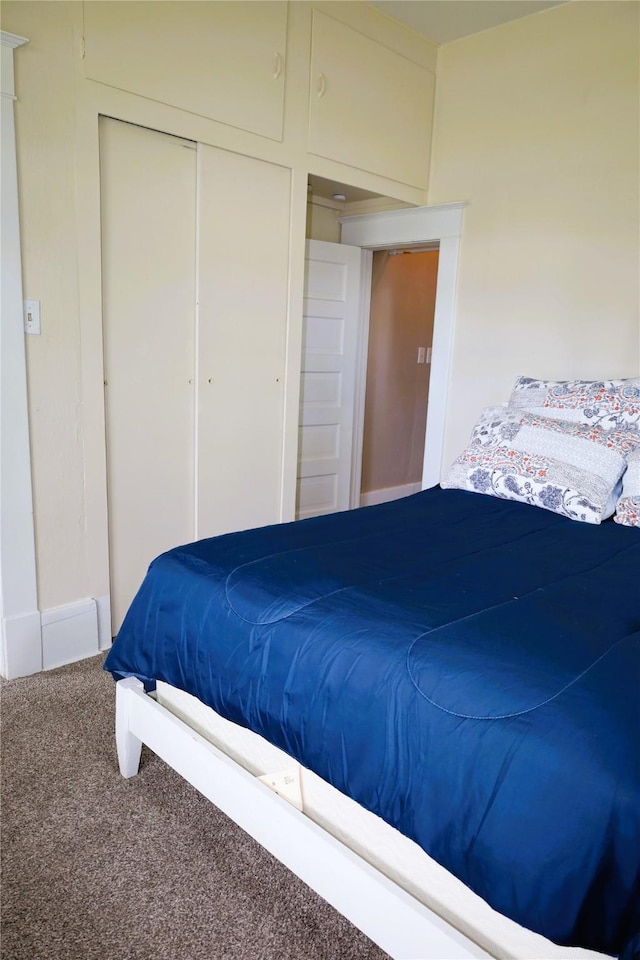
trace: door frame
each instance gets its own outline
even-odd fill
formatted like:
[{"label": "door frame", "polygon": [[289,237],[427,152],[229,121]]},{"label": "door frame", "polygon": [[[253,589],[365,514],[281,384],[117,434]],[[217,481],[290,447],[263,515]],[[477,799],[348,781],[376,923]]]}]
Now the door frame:
[{"label": "door frame", "polygon": [[0,378],[0,403],[2,414],[0,437],[0,453],[2,490],[0,502],[0,675],[9,679],[34,673],[42,669],[41,617],[38,604],[29,431],[20,234],[18,179],[14,104],[17,100],[14,82],[14,51],[30,41],[26,38],[1,30],[0,35],[1,166],[2,226],[2,268],[0,272],[0,297],[2,304],[0,335],[2,362]]},{"label": "door frame", "polygon": [[340,242],[362,248],[362,297],[356,373],[356,391],[354,437],[352,462],[351,507],[359,506],[362,463],[365,389],[373,251],[400,247],[405,248],[437,243],[439,248],[432,355],[421,489],[437,486],[441,477],[454,329],[456,284],[465,202],[417,207],[340,218],[342,229]]}]

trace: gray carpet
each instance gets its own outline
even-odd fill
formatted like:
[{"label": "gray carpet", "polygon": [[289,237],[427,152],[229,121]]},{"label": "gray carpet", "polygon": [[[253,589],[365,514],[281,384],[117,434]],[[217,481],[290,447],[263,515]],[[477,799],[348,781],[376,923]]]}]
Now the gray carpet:
[{"label": "gray carpet", "polygon": [[139,775],[127,782],[118,774],[113,733],[115,684],[102,670],[102,656],[49,672],[1,684],[2,821],[1,960],[265,960],[383,960],[386,955],[145,748]]}]

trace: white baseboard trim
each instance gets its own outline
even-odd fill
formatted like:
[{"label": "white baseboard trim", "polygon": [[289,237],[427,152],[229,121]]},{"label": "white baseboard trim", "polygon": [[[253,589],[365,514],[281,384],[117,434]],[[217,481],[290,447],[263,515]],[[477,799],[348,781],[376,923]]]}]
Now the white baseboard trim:
[{"label": "white baseboard trim", "polygon": [[0,676],[10,679],[26,676],[93,656],[111,646],[110,596],[90,598],[41,611],[36,610],[25,614],[2,618],[0,644]]},{"label": "white baseboard trim", "polygon": [[42,669],[49,669],[99,654],[98,604],[92,597],[84,600],[45,610],[41,613],[42,631]]},{"label": "white baseboard trim", "polygon": [[368,506],[387,502],[407,496],[420,491],[423,488],[421,482],[402,485],[370,491],[361,494],[360,499],[360,506]]},{"label": "white baseboard trim", "polygon": [[28,613],[2,619],[2,632],[0,650],[0,674],[7,679],[11,679],[36,673],[42,670],[41,619],[39,610],[35,610]]}]

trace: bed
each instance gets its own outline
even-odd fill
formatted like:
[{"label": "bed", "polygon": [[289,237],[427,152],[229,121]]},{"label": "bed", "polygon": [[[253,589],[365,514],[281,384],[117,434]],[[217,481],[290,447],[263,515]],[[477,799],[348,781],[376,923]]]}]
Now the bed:
[{"label": "bed", "polygon": [[[417,960],[471,957],[638,957],[640,949],[640,766],[638,753],[640,669],[640,529],[610,516],[578,523],[570,511],[588,511],[575,497],[563,500],[565,514],[535,504],[508,487],[477,491],[478,461],[465,466],[470,489],[463,489],[461,458],[446,484],[391,503],[209,539],[178,547],[153,561],[105,663],[117,682],[117,740],[122,773],[136,774],[141,743],[148,744],[394,957]],[[488,452],[498,419],[507,423],[508,444],[516,450],[512,410],[482,417],[472,446],[486,468]],[[635,441],[613,452],[624,462],[614,483],[616,496]],[[531,422],[518,414],[531,443]]]}]

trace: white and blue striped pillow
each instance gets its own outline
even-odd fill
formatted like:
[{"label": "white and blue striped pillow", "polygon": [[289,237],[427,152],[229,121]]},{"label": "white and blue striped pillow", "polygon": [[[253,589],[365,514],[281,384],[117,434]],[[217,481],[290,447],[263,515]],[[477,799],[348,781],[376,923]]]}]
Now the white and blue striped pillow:
[{"label": "white and blue striped pillow", "polygon": [[548,418],[517,409],[498,407],[485,409],[474,429],[469,445],[455,461],[442,482],[443,487],[457,488],[528,503],[584,522],[599,523],[614,513],[621,478],[626,468],[627,456],[640,445],[640,434],[622,429],[604,430],[600,427]]}]

